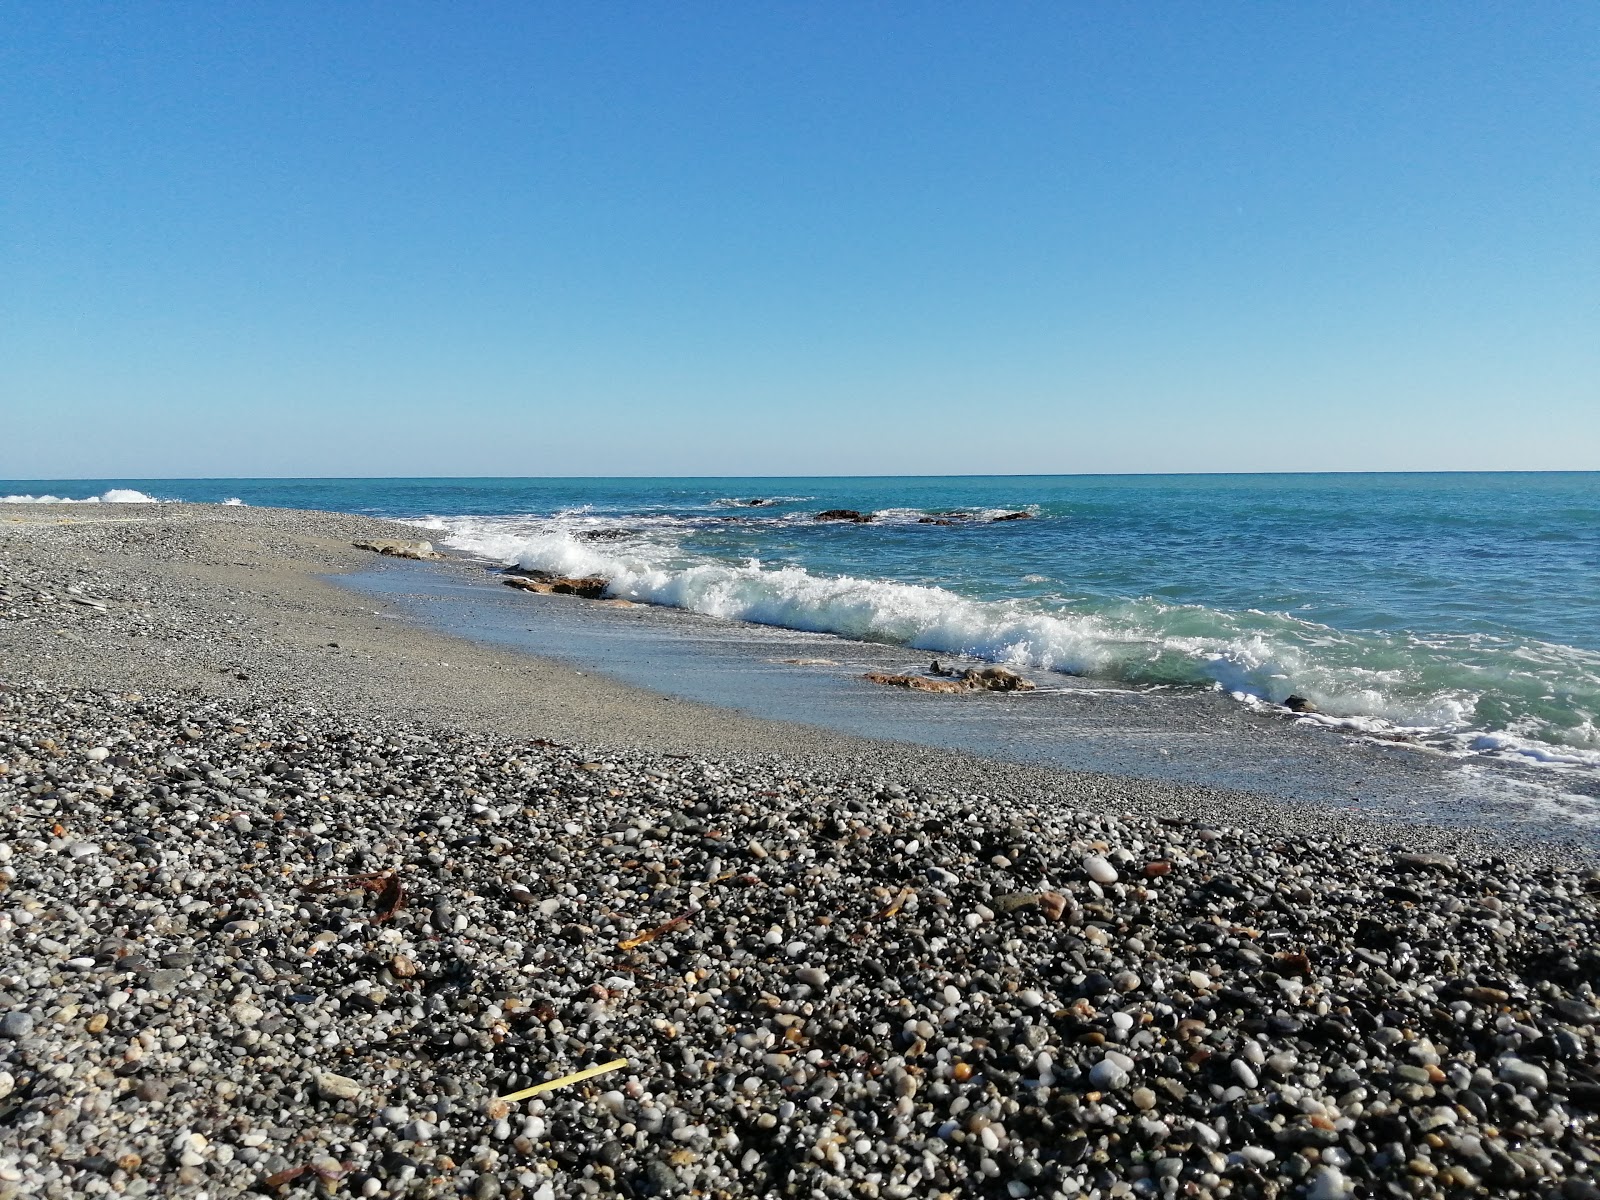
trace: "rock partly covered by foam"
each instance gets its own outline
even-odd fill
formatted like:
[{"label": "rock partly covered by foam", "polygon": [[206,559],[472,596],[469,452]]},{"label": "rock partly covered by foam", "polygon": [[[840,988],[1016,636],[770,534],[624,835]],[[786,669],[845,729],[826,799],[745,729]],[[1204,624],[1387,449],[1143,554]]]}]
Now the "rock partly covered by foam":
[{"label": "rock partly covered by foam", "polygon": [[519,571],[507,575],[502,581],[505,585],[535,593],[569,595],[587,599],[597,599],[602,598],[610,582],[607,578],[598,576],[580,577],[567,577],[539,571]]}]

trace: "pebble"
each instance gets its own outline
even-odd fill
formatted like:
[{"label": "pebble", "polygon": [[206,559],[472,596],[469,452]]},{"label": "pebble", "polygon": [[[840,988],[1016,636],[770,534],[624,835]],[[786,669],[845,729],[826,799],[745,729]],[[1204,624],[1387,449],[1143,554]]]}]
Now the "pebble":
[{"label": "pebble", "polygon": [[1128,1073],[1123,1067],[1108,1059],[1103,1059],[1092,1067],[1089,1072],[1089,1079],[1092,1086],[1100,1090],[1117,1090],[1126,1086],[1129,1080]]},{"label": "pebble", "polygon": [[317,1089],[322,1098],[336,1100],[345,1099],[352,1100],[361,1098],[363,1090],[360,1084],[354,1079],[330,1072],[322,1072],[316,1078]]},{"label": "pebble", "polygon": [[1544,1069],[1534,1064],[1512,1057],[1507,1057],[1500,1061],[1497,1068],[1499,1078],[1515,1087],[1531,1087],[1544,1092],[1549,1086],[1548,1076]]},{"label": "pebble", "polygon": [[1084,857],[1081,864],[1084,871],[1090,879],[1099,884],[1108,884],[1116,882],[1118,878],[1118,872],[1106,858],[1098,854],[1091,854]]}]

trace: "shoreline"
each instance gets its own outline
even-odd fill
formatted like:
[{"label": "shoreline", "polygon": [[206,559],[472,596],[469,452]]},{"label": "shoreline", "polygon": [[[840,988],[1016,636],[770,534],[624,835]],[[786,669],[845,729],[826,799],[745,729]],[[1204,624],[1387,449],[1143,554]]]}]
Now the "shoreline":
[{"label": "shoreline", "polygon": [[[173,508],[0,524],[0,1200],[33,1195],[330,1195],[535,1200],[615,1194],[1101,1200],[1125,1194],[1356,1200],[1371,1194],[1600,1197],[1600,871],[1563,849],[1425,828],[1362,844],[1345,814],[1322,823],[1256,797],[1038,768],[854,738],[668,699],[544,660],[412,628],[321,577],[372,563],[348,542],[393,532],[388,524],[332,514]],[[620,1061],[611,1074],[569,1086],[564,1077]],[[555,1089],[525,1101],[507,1098],[544,1081]]]},{"label": "shoreline", "polygon": [[[746,757],[892,782],[921,791],[1024,796],[1085,811],[1171,817],[1272,830],[1284,834],[1559,862],[1600,861],[1600,847],[1491,828],[1368,814],[1234,788],[1060,767],[911,742],[870,738],[662,694],[554,659],[424,627],[387,600],[341,585],[338,577],[388,568],[429,570],[477,578],[482,565],[458,556],[418,565],[355,549],[352,541],[417,536],[413,525],[356,515],[258,507],[165,503],[63,513],[58,505],[14,505],[0,515],[0,561],[28,573],[24,588],[50,588],[65,597],[21,627],[13,620],[0,625],[5,683],[27,676],[63,686],[161,688],[221,698],[269,696],[288,702],[495,735],[532,736],[602,750]],[[64,594],[74,579],[110,598],[104,610],[75,603]],[[35,639],[24,631],[52,622],[65,627]],[[560,596],[559,604],[589,603]]]}]

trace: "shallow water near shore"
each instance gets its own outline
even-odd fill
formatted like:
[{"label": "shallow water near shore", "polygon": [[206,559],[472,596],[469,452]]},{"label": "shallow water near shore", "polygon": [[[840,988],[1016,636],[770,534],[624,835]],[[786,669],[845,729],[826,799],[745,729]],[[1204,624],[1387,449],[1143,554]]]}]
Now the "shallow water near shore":
[{"label": "shallow water near shore", "polygon": [[1246,707],[1306,697],[1348,731],[1409,738],[1462,757],[1517,759],[1600,776],[1600,473],[1284,475],[722,479],[597,479],[133,480],[0,482],[0,500],[48,496],[103,504],[146,497],[323,509],[409,520],[455,551],[556,574],[604,576],[611,595],[723,618],[975,657],[1116,685],[1218,689]]},{"label": "shallow water near shore", "polygon": [[1164,687],[1112,686],[1035,670],[1036,692],[936,696],[877,686],[860,678],[868,670],[916,671],[928,666],[928,656],[905,648],[716,618],[650,605],[613,606],[504,588],[496,572],[463,564],[434,565],[396,562],[333,581],[392,604],[407,618],[449,634],[523,650],[671,696],[878,739],[907,742],[1071,769],[1240,790],[1374,819],[1503,830],[1549,842],[1600,847],[1600,795],[1582,790],[1589,780],[1504,760],[1466,762],[1425,748],[1376,742],[1344,731],[1242,706],[1219,693]]},{"label": "shallow water near shore", "polygon": [[[1600,473],[1531,474],[1166,476],[795,479],[485,479],[0,481],[0,501],[40,497],[103,508],[152,499],[322,509],[401,520],[455,554],[484,564],[603,578],[607,596],[649,604],[652,616],[621,624],[598,609],[537,649],[569,659],[592,653],[616,675],[667,693],[707,676],[696,698],[771,715],[918,740],[1148,776],[1170,772],[1276,794],[1316,791],[1325,801],[1540,814],[1557,828],[1588,823],[1600,780]],[[862,700],[855,676],[867,667],[918,668],[934,655],[1011,664],[1035,675],[1040,693],[930,706],[926,697]],[[679,654],[667,672],[639,660],[686,641],[704,661]],[[1416,780],[1445,780],[1444,801],[1408,799]],[[837,658],[842,666],[781,667],[767,658]],[[1290,723],[1283,702],[1309,698],[1318,714]],[[822,637],[835,651],[776,653]],[[456,621],[473,636],[484,636],[484,617]]]}]

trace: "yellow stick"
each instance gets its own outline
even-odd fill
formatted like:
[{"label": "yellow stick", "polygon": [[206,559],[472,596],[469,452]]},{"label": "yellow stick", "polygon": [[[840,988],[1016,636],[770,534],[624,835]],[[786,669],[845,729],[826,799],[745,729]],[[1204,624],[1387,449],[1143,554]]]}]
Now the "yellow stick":
[{"label": "yellow stick", "polygon": [[595,1066],[506,1095],[497,1098],[502,1101],[511,1102],[523,1100],[544,1092],[564,1087],[613,1071],[627,1067],[628,1060],[620,1058],[606,1063]]}]

